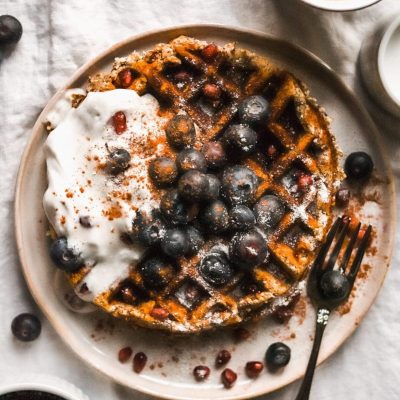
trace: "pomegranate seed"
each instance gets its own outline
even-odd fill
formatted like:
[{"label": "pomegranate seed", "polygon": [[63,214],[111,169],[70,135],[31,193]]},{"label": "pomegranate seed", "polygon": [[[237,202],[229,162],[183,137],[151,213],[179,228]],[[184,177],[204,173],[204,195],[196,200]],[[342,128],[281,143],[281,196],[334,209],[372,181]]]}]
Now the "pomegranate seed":
[{"label": "pomegranate seed", "polygon": [[225,388],[231,388],[236,380],[237,380],[237,375],[235,372],[228,368],[226,368],[221,374],[221,379],[223,384]]},{"label": "pomegranate seed", "polygon": [[169,315],[169,312],[163,308],[161,307],[154,307],[150,313],[150,314],[152,317],[161,321],[167,319]]},{"label": "pomegranate seed", "polygon": [[252,362],[247,362],[246,365],[245,369],[247,376],[251,378],[255,378],[260,374],[264,367],[263,363],[258,361],[250,361]]},{"label": "pomegranate seed", "polygon": [[220,87],[215,84],[210,83],[206,83],[203,87],[203,95],[212,100],[217,100],[219,99],[221,95],[221,91]]},{"label": "pomegranate seed", "polygon": [[350,216],[346,215],[345,214],[342,218],[343,223],[345,224],[350,223],[352,219],[351,218]]},{"label": "pomegranate seed", "polygon": [[357,236],[357,240],[360,241],[364,238],[366,231],[366,229],[362,228],[360,228],[360,229]]},{"label": "pomegranate seed", "polygon": [[119,72],[118,75],[119,80],[121,88],[127,88],[131,85],[133,81],[133,77],[132,70],[128,68]]},{"label": "pomegranate seed", "polygon": [[237,328],[233,331],[234,337],[236,341],[242,341],[246,340],[251,336],[250,331],[245,328],[241,327],[240,327],[238,328]]},{"label": "pomegranate seed", "polygon": [[132,288],[125,286],[127,287],[123,287],[120,291],[120,294],[122,298],[123,301],[128,304],[134,304],[137,299],[133,292]]},{"label": "pomegranate seed", "polygon": [[336,194],[336,204],[339,206],[345,206],[349,203],[350,197],[350,191],[347,189],[339,189]]},{"label": "pomegranate seed", "polygon": [[179,71],[174,75],[174,79],[178,82],[186,82],[190,80],[191,75],[186,71]]},{"label": "pomegranate seed", "polygon": [[118,354],[118,358],[121,363],[123,363],[127,362],[130,358],[133,352],[131,347],[125,347],[121,349]]},{"label": "pomegranate seed", "polygon": [[221,350],[217,355],[216,360],[216,366],[218,367],[222,366],[226,364],[230,361],[231,357],[231,355],[229,351],[225,350]]},{"label": "pomegranate seed", "polygon": [[313,181],[312,176],[307,174],[302,174],[298,179],[298,185],[300,190],[305,191],[313,184]]},{"label": "pomegranate seed", "polygon": [[124,132],[127,128],[126,122],[126,118],[125,114],[121,111],[117,112],[113,115],[113,120],[114,128],[117,134],[120,134]]},{"label": "pomegranate seed", "polygon": [[202,49],[201,54],[203,58],[207,61],[211,61],[215,59],[215,58],[218,53],[218,48],[215,44],[211,43],[204,48]]},{"label": "pomegranate seed", "polygon": [[194,378],[195,376],[196,381],[203,381],[208,378],[208,377],[210,374],[210,368],[206,366],[202,365],[199,365],[194,368],[193,372]]},{"label": "pomegranate seed", "polygon": [[142,352],[139,352],[135,354],[133,361],[133,368],[134,372],[139,373],[143,370],[146,364],[147,360],[147,356]]},{"label": "pomegranate seed", "polygon": [[277,148],[272,144],[270,145],[269,145],[267,149],[267,153],[270,158],[274,158],[276,156],[277,152]]}]

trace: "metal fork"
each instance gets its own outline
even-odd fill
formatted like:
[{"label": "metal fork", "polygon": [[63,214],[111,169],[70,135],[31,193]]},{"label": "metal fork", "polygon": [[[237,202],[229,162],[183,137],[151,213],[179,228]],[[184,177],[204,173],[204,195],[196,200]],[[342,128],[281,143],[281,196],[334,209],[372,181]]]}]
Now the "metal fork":
[{"label": "metal fork", "polygon": [[[317,310],[316,319],[316,328],[314,342],[307,368],[303,381],[297,396],[295,400],[305,400],[309,399],[312,382],[320,348],[324,331],[329,319],[331,312],[340,305],[346,302],[351,292],[364,255],[369,243],[372,227],[369,225],[360,243],[352,263],[348,269],[349,261],[357,240],[361,225],[360,222],[351,236],[338,270],[341,274],[347,278],[348,285],[347,290],[345,295],[338,298],[324,296],[321,289],[321,280],[325,273],[333,270],[347,234],[349,233],[349,228],[350,220],[345,222],[342,218],[338,218],[332,226],[328,234],[325,242],[322,246],[317,256],[310,272],[308,283],[308,294]],[[330,248],[336,236],[338,237],[326,264],[325,259]]]}]

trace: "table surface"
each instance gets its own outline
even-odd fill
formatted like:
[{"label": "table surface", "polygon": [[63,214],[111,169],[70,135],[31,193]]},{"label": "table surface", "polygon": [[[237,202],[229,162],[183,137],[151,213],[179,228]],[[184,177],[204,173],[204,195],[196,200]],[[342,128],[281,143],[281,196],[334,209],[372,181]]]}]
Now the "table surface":
[{"label": "table surface", "polygon": [[[308,49],[328,63],[354,91],[370,112],[382,134],[382,141],[388,145],[388,156],[395,170],[400,171],[400,121],[380,110],[367,96],[361,84],[357,68],[357,57],[363,39],[371,34],[381,20],[400,13],[400,0],[384,0],[371,8],[354,12],[336,13],[317,10],[303,4],[298,0],[204,0],[198,3],[191,0],[120,0],[94,0],[85,2],[80,0],[0,0],[0,14],[12,14],[20,20],[24,28],[22,40],[14,50],[0,53],[0,169],[2,176],[0,180],[0,252],[2,272],[0,276],[0,350],[2,355],[0,365],[0,383],[5,376],[32,372],[57,375],[73,383],[95,400],[150,399],[116,384],[85,365],[65,346],[32,300],[20,270],[13,231],[13,216],[14,188],[20,158],[36,118],[51,97],[81,65],[112,44],[129,36],[152,29],[191,23],[217,23],[260,30],[291,41]],[[321,400],[346,399],[357,400],[373,399],[392,400],[400,398],[400,321],[397,315],[400,302],[400,276],[396,268],[400,258],[400,241],[398,236],[391,268],[378,299],[357,331],[340,350],[317,370],[311,398]],[[41,315],[43,330],[39,340],[26,344],[14,340],[9,329],[14,315],[27,311]],[[295,383],[274,394],[263,396],[264,400],[293,400],[299,385]]]}]

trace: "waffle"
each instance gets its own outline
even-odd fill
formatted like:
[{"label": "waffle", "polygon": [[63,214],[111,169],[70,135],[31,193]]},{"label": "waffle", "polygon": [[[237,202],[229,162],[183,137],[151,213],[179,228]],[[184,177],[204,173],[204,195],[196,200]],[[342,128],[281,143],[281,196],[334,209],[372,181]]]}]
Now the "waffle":
[{"label": "waffle", "polygon": [[[265,58],[230,44],[218,48],[218,55],[208,60],[203,50],[209,44],[187,37],[179,37],[166,44],[161,44],[144,54],[134,53],[125,58],[116,59],[110,74],[98,74],[89,78],[88,91],[104,91],[122,87],[134,90],[141,94],[150,93],[160,102],[160,115],[170,118],[178,113],[187,113],[196,124],[197,140],[195,147],[200,148],[203,143],[220,138],[227,126],[235,121],[238,106],[242,100],[251,95],[260,94],[270,101],[271,113],[268,121],[259,131],[260,139],[255,153],[240,161],[257,175],[259,182],[256,195],[257,200],[266,194],[275,194],[285,205],[285,212],[277,226],[266,234],[269,255],[264,263],[246,272],[239,269],[226,286],[216,288],[207,283],[199,273],[197,267],[204,256],[215,249],[226,249],[230,241],[227,237],[209,236],[201,250],[193,257],[176,259],[175,274],[164,289],[157,291],[147,290],[136,267],[132,267],[128,276],[108,291],[95,298],[94,303],[112,315],[146,327],[182,333],[199,332],[222,326],[234,325],[271,314],[297,294],[299,284],[303,279],[330,224],[336,186],[342,174],[338,165],[339,152],[329,128],[329,119],[299,80],[290,73],[277,67]],[[204,101],[202,89],[206,83],[216,84],[221,90],[220,100],[211,105]],[[295,177],[303,172],[313,176],[313,187],[304,193],[297,190]],[[72,284],[76,287],[88,269],[84,268],[68,276]],[[133,78],[128,85],[123,80],[123,74],[128,68]],[[272,145],[275,150],[274,155],[267,152]],[[177,80],[177,76],[186,78]]]}]

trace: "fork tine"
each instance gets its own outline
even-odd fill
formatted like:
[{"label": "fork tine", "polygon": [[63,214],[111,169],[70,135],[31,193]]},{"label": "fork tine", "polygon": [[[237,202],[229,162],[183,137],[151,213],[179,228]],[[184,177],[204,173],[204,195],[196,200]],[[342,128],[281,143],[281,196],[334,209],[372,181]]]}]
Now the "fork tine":
[{"label": "fork tine", "polygon": [[346,268],[352,253],[361,225],[361,223],[359,223],[354,231],[348,244],[343,258],[339,269],[340,272],[343,273],[346,271]]},{"label": "fork tine", "polygon": [[358,249],[352,265],[348,276],[349,282],[350,282],[350,286],[353,287],[355,279],[359,270],[361,263],[362,260],[369,243],[369,239],[372,231],[372,227],[370,224],[364,236]]},{"label": "fork tine", "polygon": [[325,271],[328,271],[333,270],[334,267],[341,249],[343,245],[344,240],[346,236],[350,222],[351,221],[347,221],[341,228],[340,234],[338,239],[331,254],[327,263],[327,265]]},{"label": "fork tine", "polygon": [[321,247],[319,252],[314,262],[311,272],[311,274],[315,274],[317,270],[317,269],[321,269],[323,262],[330,247],[334,238],[339,227],[342,223],[342,219],[340,217],[336,219],[336,220],[332,226],[328,234],[324,243]]}]

